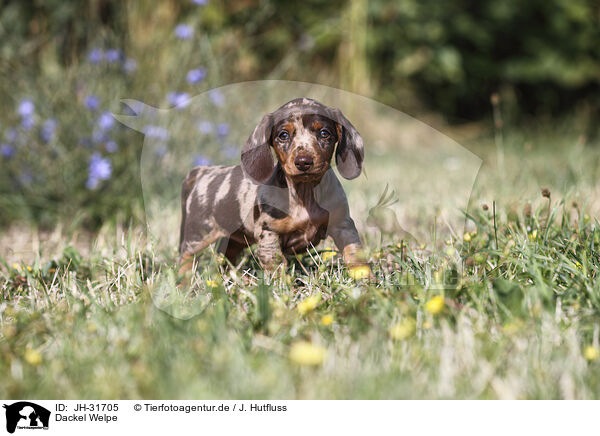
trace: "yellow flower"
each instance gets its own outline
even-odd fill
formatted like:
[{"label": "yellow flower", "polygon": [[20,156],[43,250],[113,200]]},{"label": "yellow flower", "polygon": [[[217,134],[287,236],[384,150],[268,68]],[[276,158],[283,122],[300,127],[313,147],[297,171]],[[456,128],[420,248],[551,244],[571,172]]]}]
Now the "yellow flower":
[{"label": "yellow flower", "polygon": [[218,282],[214,280],[206,280],[206,285],[209,287],[214,288],[218,287]]},{"label": "yellow flower", "polygon": [[503,331],[507,334],[511,335],[516,333],[520,330],[521,326],[519,322],[507,322],[502,328]]},{"label": "yellow flower", "polygon": [[29,272],[33,271],[32,270],[31,266],[28,266],[26,267]]},{"label": "yellow flower", "polygon": [[334,250],[328,250],[321,253],[321,255],[322,261],[325,262],[329,261],[337,255],[337,252]]},{"label": "yellow flower", "polygon": [[440,296],[436,296],[431,299],[425,303],[425,310],[431,314],[434,315],[438,314],[443,310],[444,306],[444,298]]},{"label": "yellow flower", "polygon": [[333,323],[334,319],[332,315],[330,314],[325,314],[327,315],[323,315],[321,319],[321,324],[324,326],[328,326]]},{"label": "yellow flower", "polygon": [[575,265],[577,268],[578,269],[582,271],[583,269],[583,267],[581,263],[577,261],[575,261]]},{"label": "yellow flower", "polygon": [[33,366],[37,366],[41,364],[43,359],[41,354],[39,351],[29,348],[27,348],[24,355],[26,362]]},{"label": "yellow flower", "polygon": [[597,360],[600,356],[600,351],[597,347],[593,346],[587,346],[584,351],[584,356],[587,360],[592,361],[593,361]]},{"label": "yellow flower", "polygon": [[326,355],[326,349],[320,346],[317,346],[305,341],[304,341],[294,343],[291,347],[289,355],[290,360],[296,364],[306,366],[316,366],[322,364]]},{"label": "yellow flower", "polygon": [[359,280],[366,279],[370,277],[371,271],[370,267],[367,265],[359,265],[361,266],[357,266],[349,268],[348,271],[350,277],[355,280]]},{"label": "yellow flower", "polygon": [[528,236],[529,239],[533,241],[534,240],[537,238],[537,231],[535,228]]},{"label": "yellow flower", "polygon": [[321,298],[320,295],[313,295],[308,297],[302,301],[297,305],[297,309],[301,315],[304,315],[313,310],[314,310],[320,301]]},{"label": "yellow flower", "polygon": [[471,236],[467,231],[465,234],[464,232],[463,238],[464,242],[470,242],[471,240]]},{"label": "yellow flower", "polygon": [[19,264],[15,263],[14,263],[10,266],[12,266],[12,268],[18,271],[20,271],[21,268]]},{"label": "yellow flower", "polygon": [[407,318],[391,327],[389,333],[392,338],[396,340],[403,340],[409,338],[414,333],[415,329],[415,321],[411,318]]}]

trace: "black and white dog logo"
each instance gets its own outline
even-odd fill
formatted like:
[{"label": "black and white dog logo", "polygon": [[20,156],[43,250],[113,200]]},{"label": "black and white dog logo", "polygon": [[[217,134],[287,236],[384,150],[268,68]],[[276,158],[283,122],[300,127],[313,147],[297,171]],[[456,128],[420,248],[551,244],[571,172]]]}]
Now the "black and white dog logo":
[{"label": "black and white dog logo", "polygon": [[31,402],[21,401],[8,405],[2,405],[6,410],[6,428],[9,433],[14,433],[16,429],[48,429],[51,412],[43,407]]}]

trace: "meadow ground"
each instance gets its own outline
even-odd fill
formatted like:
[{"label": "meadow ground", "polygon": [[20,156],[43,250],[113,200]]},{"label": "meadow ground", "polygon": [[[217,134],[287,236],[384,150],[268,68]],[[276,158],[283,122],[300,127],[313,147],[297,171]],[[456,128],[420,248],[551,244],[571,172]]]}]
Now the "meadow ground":
[{"label": "meadow ground", "polygon": [[[202,292],[161,303],[157,288],[171,279],[168,266],[176,257],[176,247],[150,245],[141,224],[126,226],[106,224],[96,235],[60,224],[50,233],[16,225],[0,235],[0,398],[269,398],[273,399],[562,398],[598,398],[600,393],[599,325],[600,287],[596,276],[600,263],[597,246],[600,242],[598,188],[599,146],[573,134],[543,130],[515,132],[504,138],[500,153],[490,137],[455,130],[456,138],[483,159],[467,211],[465,232],[423,247],[391,235],[382,243],[369,243],[367,250],[377,281],[351,277],[337,257],[320,248],[297,260],[287,274],[265,279],[249,254],[240,269],[226,268],[206,255],[209,266],[196,280]],[[188,319],[169,315],[169,307],[190,305],[198,313]]]}]

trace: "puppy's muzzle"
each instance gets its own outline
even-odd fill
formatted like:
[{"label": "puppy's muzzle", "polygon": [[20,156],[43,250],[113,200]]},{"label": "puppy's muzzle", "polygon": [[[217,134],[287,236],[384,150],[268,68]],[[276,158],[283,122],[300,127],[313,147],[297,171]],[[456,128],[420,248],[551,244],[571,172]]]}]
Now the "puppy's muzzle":
[{"label": "puppy's muzzle", "polygon": [[314,164],[313,157],[309,155],[299,155],[295,158],[294,163],[298,170],[305,172],[309,171],[313,166]]}]

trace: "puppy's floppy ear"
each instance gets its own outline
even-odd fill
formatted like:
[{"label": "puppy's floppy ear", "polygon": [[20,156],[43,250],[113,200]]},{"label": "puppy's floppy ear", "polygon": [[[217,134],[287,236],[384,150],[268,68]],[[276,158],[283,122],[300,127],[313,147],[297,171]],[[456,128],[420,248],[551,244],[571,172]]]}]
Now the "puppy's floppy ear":
[{"label": "puppy's floppy ear", "polygon": [[341,130],[336,152],[336,162],[339,173],[346,179],[353,179],[359,176],[362,170],[364,158],[364,147],[363,140],[361,136],[350,122],[342,113],[338,108],[331,111],[331,117],[338,125],[338,132]]},{"label": "puppy's floppy ear", "polygon": [[241,164],[243,169],[246,174],[259,183],[263,183],[267,181],[271,175],[274,169],[275,163],[270,149],[271,135],[273,124],[273,118],[271,113],[265,115],[261,121],[256,127],[244,145],[241,156]]}]

